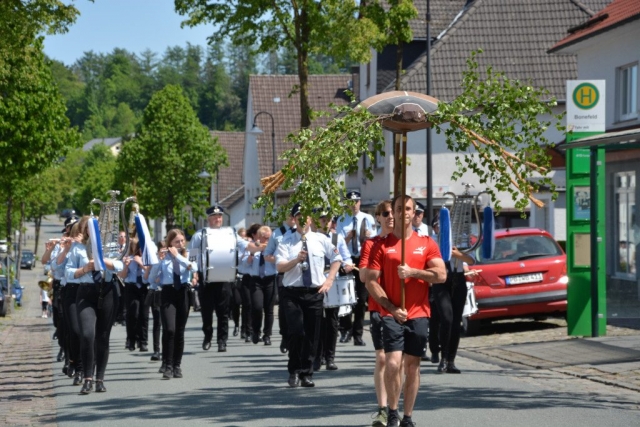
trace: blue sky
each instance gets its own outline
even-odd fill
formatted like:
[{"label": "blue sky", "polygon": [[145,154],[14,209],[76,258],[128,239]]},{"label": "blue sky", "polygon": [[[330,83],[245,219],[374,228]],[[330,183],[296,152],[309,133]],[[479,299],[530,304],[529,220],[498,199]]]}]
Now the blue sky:
[{"label": "blue sky", "polygon": [[87,0],[77,0],[73,3],[81,12],[75,23],[66,34],[45,37],[45,54],[70,66],[85,53],[92,50],[96,53],[109,53],[116,47],[138,54],[148,48],[161,55],[169,46],[186,46],[187,42],[195,45],[206,46],[206,38],[213,33],[213,25],[203,25],[193,28],[180,29],[180,22],[185,18],[175,13],[173,0],[97,0],[93,3]]}]

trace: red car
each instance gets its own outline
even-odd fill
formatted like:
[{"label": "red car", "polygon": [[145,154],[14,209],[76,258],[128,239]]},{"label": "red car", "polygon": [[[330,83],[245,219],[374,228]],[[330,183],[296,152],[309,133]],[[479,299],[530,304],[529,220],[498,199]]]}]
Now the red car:
[{"label": "red car", "polygon": [[567,288],[568,280],[566,264],[566,255],[561,247],[548,232],[533,227],[495,230],[495,249],[492,259],[482,259],[480,249],[476,253],[478,262],[470,268],[479,271],[473,280],[478,312],[467,319],[465,331],[470,335],[478,331],[481,323],[494,319],[521,317],[543,318],[551,314],[562,315],[567,311]]}]

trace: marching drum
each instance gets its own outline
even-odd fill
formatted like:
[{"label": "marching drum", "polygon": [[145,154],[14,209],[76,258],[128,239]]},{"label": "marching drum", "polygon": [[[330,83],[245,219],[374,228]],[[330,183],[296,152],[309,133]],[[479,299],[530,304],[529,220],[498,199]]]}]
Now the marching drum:
[{"label": "marching drum", "polygon": [[206,246],[207,269],[205,282],[234,282],[236,278],[236,250],[237,240],[235,230],[231,227],[223,227],[216,229],[206,228]]},{"label": "marching drum", "polygon": [[475,296],[474,285],[472,282],[466,282],[467,290],[467,294],[465,304],[462,315],[464,317],[469,317],[478,312],[478,308]]},{"label": "marching drum", "polygon": [[347,306],[355,305],[357,301],[355,291],[355,279],[353,275],[348,275],[346,276],[337,276],[335,279],[334,284],[324,296],[324,307],[329,308]]}]

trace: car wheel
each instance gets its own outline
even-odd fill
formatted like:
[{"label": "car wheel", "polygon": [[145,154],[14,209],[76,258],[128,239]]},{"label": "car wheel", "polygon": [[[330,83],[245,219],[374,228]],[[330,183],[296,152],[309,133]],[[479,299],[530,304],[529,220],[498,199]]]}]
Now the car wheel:
[{"label": "car wheel", "polygon": [[467,317],[463,317],[462,322],[462,334],[465,336],[472,336],[477,335],[481,328],[481,320],[472,320]]}]

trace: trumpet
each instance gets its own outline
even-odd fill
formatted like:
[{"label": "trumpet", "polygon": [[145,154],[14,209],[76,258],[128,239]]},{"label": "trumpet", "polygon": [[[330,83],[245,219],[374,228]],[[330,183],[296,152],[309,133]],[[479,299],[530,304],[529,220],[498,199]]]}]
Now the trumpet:
[{"label": "trumpet", "polygon": [[38,286],[43,290],[49,293],[53,290],[53,278],[50,272],[47,275],[47,279],[45,280],[38,281]]}]

